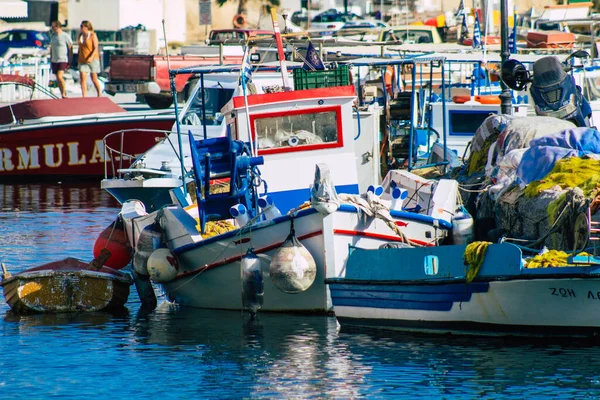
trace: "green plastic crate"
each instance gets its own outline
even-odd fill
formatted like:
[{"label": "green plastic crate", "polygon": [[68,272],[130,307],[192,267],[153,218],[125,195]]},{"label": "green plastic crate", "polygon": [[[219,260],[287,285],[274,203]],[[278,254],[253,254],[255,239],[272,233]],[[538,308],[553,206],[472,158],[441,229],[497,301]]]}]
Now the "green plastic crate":
[{"label": "green plastic crate", "polygon": [[348,65],[339,65],[336,69],[324,70],[309,71],[301,69],[293,69],[294,85],[294,90],[300,90],[341,86],[345,86],[350,84]]}]

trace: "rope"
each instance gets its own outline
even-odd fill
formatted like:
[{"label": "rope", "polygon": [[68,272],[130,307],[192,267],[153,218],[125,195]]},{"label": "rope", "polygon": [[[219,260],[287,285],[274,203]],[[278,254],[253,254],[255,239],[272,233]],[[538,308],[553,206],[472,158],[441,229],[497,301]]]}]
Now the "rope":
[{"label": "rope", "polygon": [[[571,200],[566,201],[561,211],[557,217],[554,222],[546,232],[541,237],[534,241],[528,241],[520,239],[504,237],[502,241],[519,241],[529,243],[528,247],[536,246],[543,242],[548,236],[554,232],[556,227],[561,220],[567,209],[567,207],[571,205]],[[539,220],[538,223],[548,218],[546,218]]]},{"label": "rope", "polygon": [[399,228],[395,223],[389,212],[389,208],[380,201],[379,197],[371,195],[368,193],[363,195],[339,194],[337,195],[343,203],[355,206],[359,212],[359,218],[364,218],[364,216],[381,219],[395,234],[401,238],[403,242],[413,244]]},{"label": "rope", "polygon": [[468,267],[466,274],[466,282],[471,283],[478,274],[485,259],[485,255],[490,244],[492,244],[491,242],[477,241],[479,242],[474,242],[468,245],[465,250],[464,257],[465,263]]}]

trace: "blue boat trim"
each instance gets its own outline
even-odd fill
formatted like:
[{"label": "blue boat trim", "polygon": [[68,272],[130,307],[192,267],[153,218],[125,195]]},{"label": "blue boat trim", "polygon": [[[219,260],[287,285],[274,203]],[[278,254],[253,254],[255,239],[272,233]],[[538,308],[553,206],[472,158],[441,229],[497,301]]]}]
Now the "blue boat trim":
[{"label": "blue boat trim", "polygon": [[[447,221],[441,219],[437,219],[430,216],[414,213],[404,211],[390,210],[390,214],[393,218],[406,220],[410,220],[424,223],[432,225],[434,220],[438,221],[440,227],[448,230],[452,228],[452,224]],[[342,204],[338,210],[342,212],[356,212],[357,208],[355,206],[347,204]]]},{"label": "blue boat trim", "polygon": [[[307,201],[309,201],[311,196],[309,188],[304,188],[300,189],[296,189],[273,192],[269,192],[268,194],[272,199],[275,206],[279,209],[282,214],[284,214]],[[335,188],[338,193],[358,194],[359,188],[357,184],[349,184],[347,185],[336,185]]]},{"label": "blue boat trim", "polygon": [[425,286],[412,287],[408,286],[357,285],[334,284],[329,286],[334,307],[344,306],[370,308],[399,309],[438,311],[450,311],[456,302],[470,302],[473,293],[486,293],[489,289],[489,283],[472,283],[470,284],[451,284],[433,287]]}]

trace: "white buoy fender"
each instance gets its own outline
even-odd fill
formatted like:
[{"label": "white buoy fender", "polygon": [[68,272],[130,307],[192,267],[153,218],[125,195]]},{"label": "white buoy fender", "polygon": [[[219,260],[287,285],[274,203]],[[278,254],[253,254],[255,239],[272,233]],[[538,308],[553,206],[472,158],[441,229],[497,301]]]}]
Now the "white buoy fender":
[{"label": "white buoy fender", "polygon": [[280,248],[276,252],[271,261],[269,270],[271,279],[274,285],[286,293],[299,293],[308,289],[314,282],[316,275],[316,264],[311,254],[297,239],[294,232],[292,220],[291,231],[287,238]]},{"label": "white buoy fender", "polygon": [[454,244],[468,244],[472,242],[474,237],[474,223],[473,219],[469,213],[465,211],[457,212],[452,219],[452,237]]},{"label": "white buoy fender", "polygon": [[281,216],[280,210],[275,206],[272,198],[268,195],[264,195],[258,198],[258,205],[261,209],[264,214],[265,220],[270,220]]},{"label": "white buoy fender", "polygon": [[147,263],[148,259],[153,252],[155,250],[162,246],[161,240],[162,236],[162,229],[159,224],[156,222],[145,227],[140,234],[135,246],[135,250],[133,260],[133,264],[135,271],[139,274],[147,276],[149,275],[147,268]]},{"label": "white buoy fender", "polygon": [[176,276],[179,270],[179,264],[175,255],[167,248],[159,248],[153,252],[148,259],[147,266],[148,273],[152,281],[160,283],[164,283],[173,280]]},{"label": "white buoy fender", "polygon": [[229,209],[230,213],[237,223],[240,228],[244,226],[248,223],[249,219],[249,215],[246,208],[243,204],[236,204]]},{"label": "white buoy fender", "polygon": [[261,263],[260,259],[257,257],[252,248],[249,248],[241,260],[242,297],[242,301],[244,309],[248,310],[251,314],[255,314],[263,306],[264,290],[264,284]]}]

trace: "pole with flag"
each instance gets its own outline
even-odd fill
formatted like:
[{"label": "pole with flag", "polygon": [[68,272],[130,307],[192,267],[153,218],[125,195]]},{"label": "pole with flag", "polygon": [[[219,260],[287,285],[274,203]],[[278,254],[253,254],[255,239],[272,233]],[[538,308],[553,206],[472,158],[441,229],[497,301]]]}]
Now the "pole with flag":
[{"label": "pole with flag", "polygon": [[280,31],[275,7],[271,7],[271,13],[273,28],[277,45],[278,50],[278,54],[281,68],[282,78],[284,88],[290,88],[288,80],[288,76],[285,55]]},{"label": "pole with flag", "polygon": [[252,155],[256,157],[257,151],[254,145],[252,134],[249,112],[247,93],[247,85],[252,79],[252,67],[249,61],[249,51],[250,47],[247,41],[245,49],[241,68],[240,73],[240,79],[243,93],[244,101],[244,105],[248,130],[249,141]]},{"label": "pole with flag", "polygon": [[303,69],[312,71],[319,70],[324,70],[325,66],[319,56],[318,52],[311,41],[309,39],[308,45],[305,56],[303,60],[304,64],[303,65]]},{"label": "pole with flag", "polygon": [[458,8],[455,14],[455,17],[458,17],[465,14],[464,11],[464,0],[461,0]]},{"label": "pole with flag", "polygon": [[516,11],[515,9],[513,16],[513,29],[508,39],[508,49],[510,54],[516,54],[517,52],[517,16]]},{"label": "pole with flag", "polygon": [[463,13],[462,23],[461,26],[460,37],[458,41],[459,44],[463,44],[466,39],[468,38],[469,32],[467,22],[467,16]]},{"label": "pole with flag", "polygon": [[475,15],[475,19],[473,37],[472,46],[474,49],[478,49],[482,47],[482,42],[481,31],[478,12]]}]

